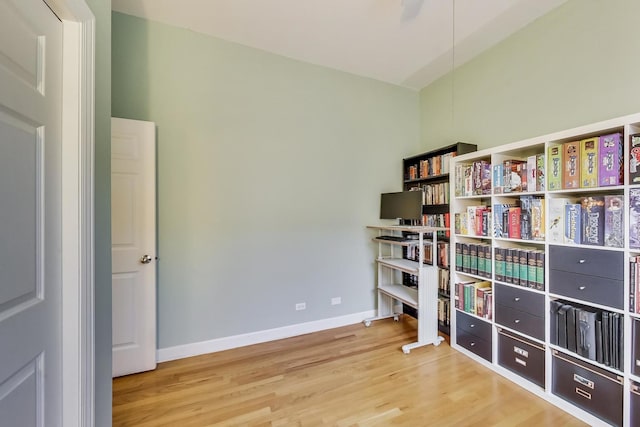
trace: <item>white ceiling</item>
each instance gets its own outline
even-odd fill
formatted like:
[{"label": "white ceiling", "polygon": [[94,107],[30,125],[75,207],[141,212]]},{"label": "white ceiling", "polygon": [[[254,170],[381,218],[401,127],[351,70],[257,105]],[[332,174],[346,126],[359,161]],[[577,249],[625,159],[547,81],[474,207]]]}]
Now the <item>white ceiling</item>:
[{"label": "white ceiling", "polygon": [[112,0],[112,10],[188,29],[291,58],[419,90],[452,69],[453,64],[459,66],[561,4],[567,0],[179,0]]}]

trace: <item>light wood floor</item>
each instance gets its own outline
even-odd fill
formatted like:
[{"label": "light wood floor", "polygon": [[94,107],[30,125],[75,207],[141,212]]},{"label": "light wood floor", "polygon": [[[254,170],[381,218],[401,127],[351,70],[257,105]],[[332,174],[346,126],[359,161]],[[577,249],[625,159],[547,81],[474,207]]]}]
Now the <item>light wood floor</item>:
[{"label": "light wood floor", "polygon": [[399,324],[390,319],[375,322],[368,328],[358,324],[303,336],[160,364],[156,371],[119,378],[113,381],[113,426],[119,426],[297,426],[569,426],[585,425],[564,412],[450,348],[447,343],[415,349],[408,355],[402,354],[401,345],[415,340],[415,320],[405,316]]}]

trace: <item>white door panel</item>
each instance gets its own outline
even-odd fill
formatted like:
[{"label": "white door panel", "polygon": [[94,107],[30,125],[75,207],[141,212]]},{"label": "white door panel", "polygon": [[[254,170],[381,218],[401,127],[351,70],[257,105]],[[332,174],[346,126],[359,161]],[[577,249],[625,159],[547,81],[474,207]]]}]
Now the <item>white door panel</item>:
[{"label": "white door panel", "polygon": [[62,24],[41,0],[0,0],[0,425],[23,426],[61,425],[61,358],[62,344],[61,317],[61,172],[62,48]]},{"label": "white door panel", "polygon": [[[113,376],[119,376],[154,369],[156,365],[156,306],[155,219],[155,124],[148,122],[112,118],[112,291],[113,321],[112,337],[113,341]],[[152,260],[148,263],[142,263],[141,258],[147,254]]]}]

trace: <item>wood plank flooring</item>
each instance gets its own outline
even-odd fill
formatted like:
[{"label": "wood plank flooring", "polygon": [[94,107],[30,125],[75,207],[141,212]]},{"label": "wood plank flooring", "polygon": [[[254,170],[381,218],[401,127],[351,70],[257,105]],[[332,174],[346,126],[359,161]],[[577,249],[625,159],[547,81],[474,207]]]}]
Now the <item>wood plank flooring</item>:
[{"label": "wood plank flooring", "polygon": [[390,319],[375,322],[368,328],[358,324],[282,340],[159,364],[156,371],[116,378],[113,382],[113,426],[121,426],[364,426],[581,426],[585,424],[450,348],[447,343],[415,349],[406,356],[399,347],[416,339],[415,320],[405,315],[400,323]]}]

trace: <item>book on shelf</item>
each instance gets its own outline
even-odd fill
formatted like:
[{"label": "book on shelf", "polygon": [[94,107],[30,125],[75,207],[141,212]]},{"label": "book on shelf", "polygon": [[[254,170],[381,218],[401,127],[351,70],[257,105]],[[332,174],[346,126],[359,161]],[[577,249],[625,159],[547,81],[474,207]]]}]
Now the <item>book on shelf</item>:
[{"label": "book on shelf", "polygon": [[506,248],[494,247],[495,271],[495,276],[496,280],[501,281],[505,281],[505,255],[504,249]]},{"label": "book on shelf", "polygon": [[545,290],[545,252],[542,250],[535,250],[536,264],[536,277],[535,288],[538,290]]}]

